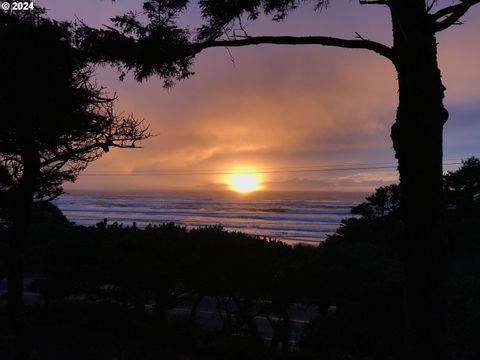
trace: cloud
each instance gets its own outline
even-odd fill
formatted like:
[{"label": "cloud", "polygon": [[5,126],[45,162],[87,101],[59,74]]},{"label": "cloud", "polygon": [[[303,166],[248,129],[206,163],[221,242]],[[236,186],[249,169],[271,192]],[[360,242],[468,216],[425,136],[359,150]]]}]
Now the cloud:
[{"label": "cloud", "polygon": [[[390,83],[383,84],[382,75],[376,80],[366,74],[387,72],[391,70],[384,64],[360,60],[356,62],[358,69],[351,69],[351,65],[334,57],[323,62],[321,69],[316,69],[323,53],[310,49],[309,63],[302,60],[306,53],[292,49],[270,47],[268,52],[255,53],[254,49],[244,49],[239,54],[235,68],[219,55],[220,50],[203,56],[195,68],[197,75],[167,92],[160,88],[158,81],[154,80],[146,84],[118,84],[120,100],[119,106],[148,119],[159,136],[147,142],[150,152],[158,154],[143,162],[148,166],[165,165],[174,166],[180,163],[196,166],[225,154],[270,151],[286,152],[313,151],[328,151],[347,148],[354,151],[362,147],[389,147],[388,131],[393,117],[395,96]],[[272,58],[287,58],[289,63],[273,62]]]},{"label": "cloud", "polygon": [[[279,167],[316,164],[329,165],[359,162],[393,161],[393,154],[389,135],[397,104],[397,83],[393,66],[379,56],[367,51],[326,48],[319,46],[271,46],[230,49],[234,63],[226,49],[211,49],[199,55],[194,66],[195,75],[167,91],[162,88],[160,80],[153,78],[140,85],[127,76],[124,82],[118,81],[118,74],[107,68],[100,68],[97,73],[99,83],[119,93],[118,109],[145,119],[158,135],[145,142],[144,149],[111,152],[90,167],[87,173],[97,170],[119,170],[124,171],[155,170],[228,169],[239,164],[261,167]],[[353,38],[357,30],[363,36],[389,43],[390,18],[383,7],[364,7],[351,3],[333,2],[331,8],[320,14],[311,12],[311,7],[303,7],[284,23],[277,24],[270,21],[261,21],[251,25],[249,31],[261,33],[329,34]],[[480,8],[466,17],[467,24],[439,35],[439,61],[447,88],[446,101],[451,109],[452,119],[480,99],[480,71],[476,65],[480,56],[480,42],[476,41],[480,29],[478,20]],[[290,179],[283,174],[265,176],[265,181],[273,188],[358,187],[377,186],[394,179],[378,173],[364,173],[326,179],[312,173],[304,178]],[[165,177],[118,178],[113,185],[107,178],[81,177],[77,187],[208,187],[219,182],[218,176],[171,176]],[[453,119],[447,127],[446,142],[456,155],[471,151],[473,145],[465,148],[459,135],[459,126]],[[60,1],[48,0],[56,8],[55,13],[64,16],[77,11]],[[99,21],[99,14],[91,15],[85,4],[77,8],[94,23]],[[111,7],[98,4],[102,16],[108,15]],[[480,126],[469,128],[469,134],[480,134]],[[473,113],[463,113],[464,121],[471,122]],[[127,8],[135,2],[131,1],[121,5]],[[91,0],[90,6],[99,2]]]},{"label": "cloud", "polygon": [[442,72],[443,80],[447,89],[445,100],[448,106],[456,106],[478,104],[480,101],[480,72],[478,67],[478,63],[480,58],[480,43],[477,36],[480,32],[480,6],[475,6],[467,13],[462,20],[464,24],[460,26],[455,26],[439,34],[439,52],[438,56],[439,60],[439,65]]}]

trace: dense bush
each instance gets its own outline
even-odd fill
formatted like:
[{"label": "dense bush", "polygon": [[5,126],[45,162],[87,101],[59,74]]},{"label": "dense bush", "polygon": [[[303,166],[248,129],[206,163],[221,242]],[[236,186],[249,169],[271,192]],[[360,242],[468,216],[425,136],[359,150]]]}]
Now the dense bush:
[{"label": "dense bush", "polygon": [[66,236],[61,236],[49,243],[45,252],[44,263],[45,280],[37,284],[37,289],[47,302],[71,301],[85,303],[99,303],[110,304],[155,318],[160,328],[164,326],[169,310],[180,306],[190,308],[189,322],[195,324],[197,306],[206,296],[216,299],[218,313],[223,322],[222,331],[225,336],[248,335],[259,350],[264,344],[255,317],[264,316],[268,321],[273,332],[272,347],[274,352],[281,351],[287,352],[290,347],[290,309],[292,305],[305,299],[311,291],[310,276],[305,276],[305,265],[315,263],[316,250],[311,247],[292,247],[281,242],[234,232],[228,232],[217,226],[187,230],[171,223],[160,226],[149,226],[144,229],[103,222],[94,227],[72,227]]},{"label": "dense bush", "polygon": [[[317,283],[314,287],[319,293],[314,297],[319,303],[322,315],[308,326],[300,343],[301,359],[383,359],[400,356],[403,335],[402,296],[403,256],[401,244],[402,225],[399,219],[400,204],[399,189],[396,184],[380,188],[351,211],[358,217],[344,220],[336,232],[320,245],[317,266],[318,272],[314,278]],[[480,348],[476,339],[480,338],[480,225],[480,160],[471,158],[462,162],[460,169],[445,174],[445,185],[446,219],[450,227],[452,242],[452,261],[451,284],[449,291],[449,322],[452,357],[456,359],[475,359],[480,357]],[[335,305],[335,313],[327,312],[331,305]]]},{"label": "dense bush", "polygon": [[[355,217],[344,220],[336,232],[317,247],[288,245],[282,242],[223,230],[221,225],[188,230],[172,223],[143,229],[104,221],[93,227],[72,226],[50,203],[37,204],[31,233],[33,245],[28,261],[31,272],[42,273],[45,278],[33,285],[42,295],[47,304],[32,310],[32,324],[41,332],[47,329],[45,341],[64,357],[68,357],[68,349],[62,346],[70,342],[79,348],[79,358],[103,358],[113,356],[135,359],[155,358],[162,354],[165,359],[265,359],[295,357],[301,360],[320,359],[390,359],[400,357],[403,339],[401,223],[398,216],[399,208],[398,186],[381,187],[363,203],[353,209]],[[480,356],[477,340],[480,336],[480,216],[478,208],[480,168],[476,159],[468,159],[458,171],[449,173],[445,178],[448,221],[454,239],[450,304],[450,339],[455,358],[471,360]],[[292,346],[292,315],[300,303],[317,309],[318,317],[306,326],[297,344]],[[197,322],[199,304],[206,298],[213,300],[222,323],[219,328],[210,329]],[[268,342],[264,340],[256,320],[261,315],[270,326],[272,339]],[[189,310],[188,316],[181,319],[172,318],[171,310],[179,307]],[[50,337],[59,332],[58,343]],[[77,332],[71,324],[81,325]],[[2,228],[3,236],[9,229]]]}]

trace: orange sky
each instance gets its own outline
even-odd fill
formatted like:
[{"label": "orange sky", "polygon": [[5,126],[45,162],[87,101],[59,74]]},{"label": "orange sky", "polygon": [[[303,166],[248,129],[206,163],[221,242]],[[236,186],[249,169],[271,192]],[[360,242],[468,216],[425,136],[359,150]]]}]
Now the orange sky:
[{"label": "orange sky", "polygon": [[[153,131],[159,134],[144,143],[145,148],[136,150],[113,150],[91,166],[70,189],[159,189],[172,188],[215,189],[223,187],[221,175],[141,176],[90,176],[99,171],[137,172],[146,170],[175,171],[188,171],[200,169],[227,171],[237,166],[272,168],[319,165],[335,167],[346,164],[388,162],[393,161],[389,129],[393,121],[397,102],[396,77],[392,65],[375,54],[366,51],[325,48],[318,46],[259,46],[231,50],[234,62],[225,48],[208,50],[197,57],[193,69],[196,74],[167,91],[163,89],[159,78],[138,84],[128,76],[121,83],[115,70],[107,68],[97,70],[98,82],[119,94],[118,111],[131,112],[150,123]],[[440,35],[439,60],[447,89],[446,103],[451,115],[446,131],[446,158],[461,158],[480,154],[477,140],[480,136],[480,70],[476,64],[480,59],[480,5],[465,17],[465,25],[455,27]],[[311,12],[312,4],[305,5],[284,23],[276,24],[265,18],[248,26],[250,34],[334,35],[352,38],[356,30],[365,37],[389,43],[389,16],[381,7],[359,7],[356,2],[335,1],[330,8],[320,14]],[[397,177],[395,170],[361,171],[342,172],[272,173],[263,175],[266,189],[371,189],[376,186],[394,181]],[[139,1],[104,1],[46,0],[39,2],[49,7],[51,16],[62,19],[78,16],[93,25],[108,23],[108,17],[128,9]],[[194,11],[185,22],[196,20]]]}]

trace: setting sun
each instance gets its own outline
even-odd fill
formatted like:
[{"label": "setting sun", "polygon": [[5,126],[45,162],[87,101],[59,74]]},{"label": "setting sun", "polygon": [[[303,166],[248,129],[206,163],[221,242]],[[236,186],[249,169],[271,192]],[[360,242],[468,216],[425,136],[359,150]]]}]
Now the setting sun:
[{"label": "setting sun", "polygon": [[261,179],[259,175],[253,172],[249,171],[245,171],[244,173],[236,172],[228,176],[225,181],[229,186],[230,189],[238,192],[245,193],[253,191],[260,190],[261,188]]}]

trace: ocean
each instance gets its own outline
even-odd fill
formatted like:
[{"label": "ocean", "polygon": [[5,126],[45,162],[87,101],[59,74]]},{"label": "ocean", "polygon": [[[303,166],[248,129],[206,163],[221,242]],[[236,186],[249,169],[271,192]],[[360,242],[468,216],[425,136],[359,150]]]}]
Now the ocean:
[{"label": "ocean", "polygon": [[72,191],[61,196],[55,202],[69,220],[81,225],[93,225],[105,219],[110,223],[116,222],[131,226],[134,221],[140,228],[150,224],[160,224],[172,222],[189,228],[212,225],[222,225],[224,229],[273,238],[291,243],[306,243],[314,245],[326,238],[327,234],[333,234],[343,219],[349,217],[351,208],[362,201],[365,194],[354,193],[278,191],[274,192],[261,191],[245,195],[232,192],[194,191],[132,192],[98,192]]}]

